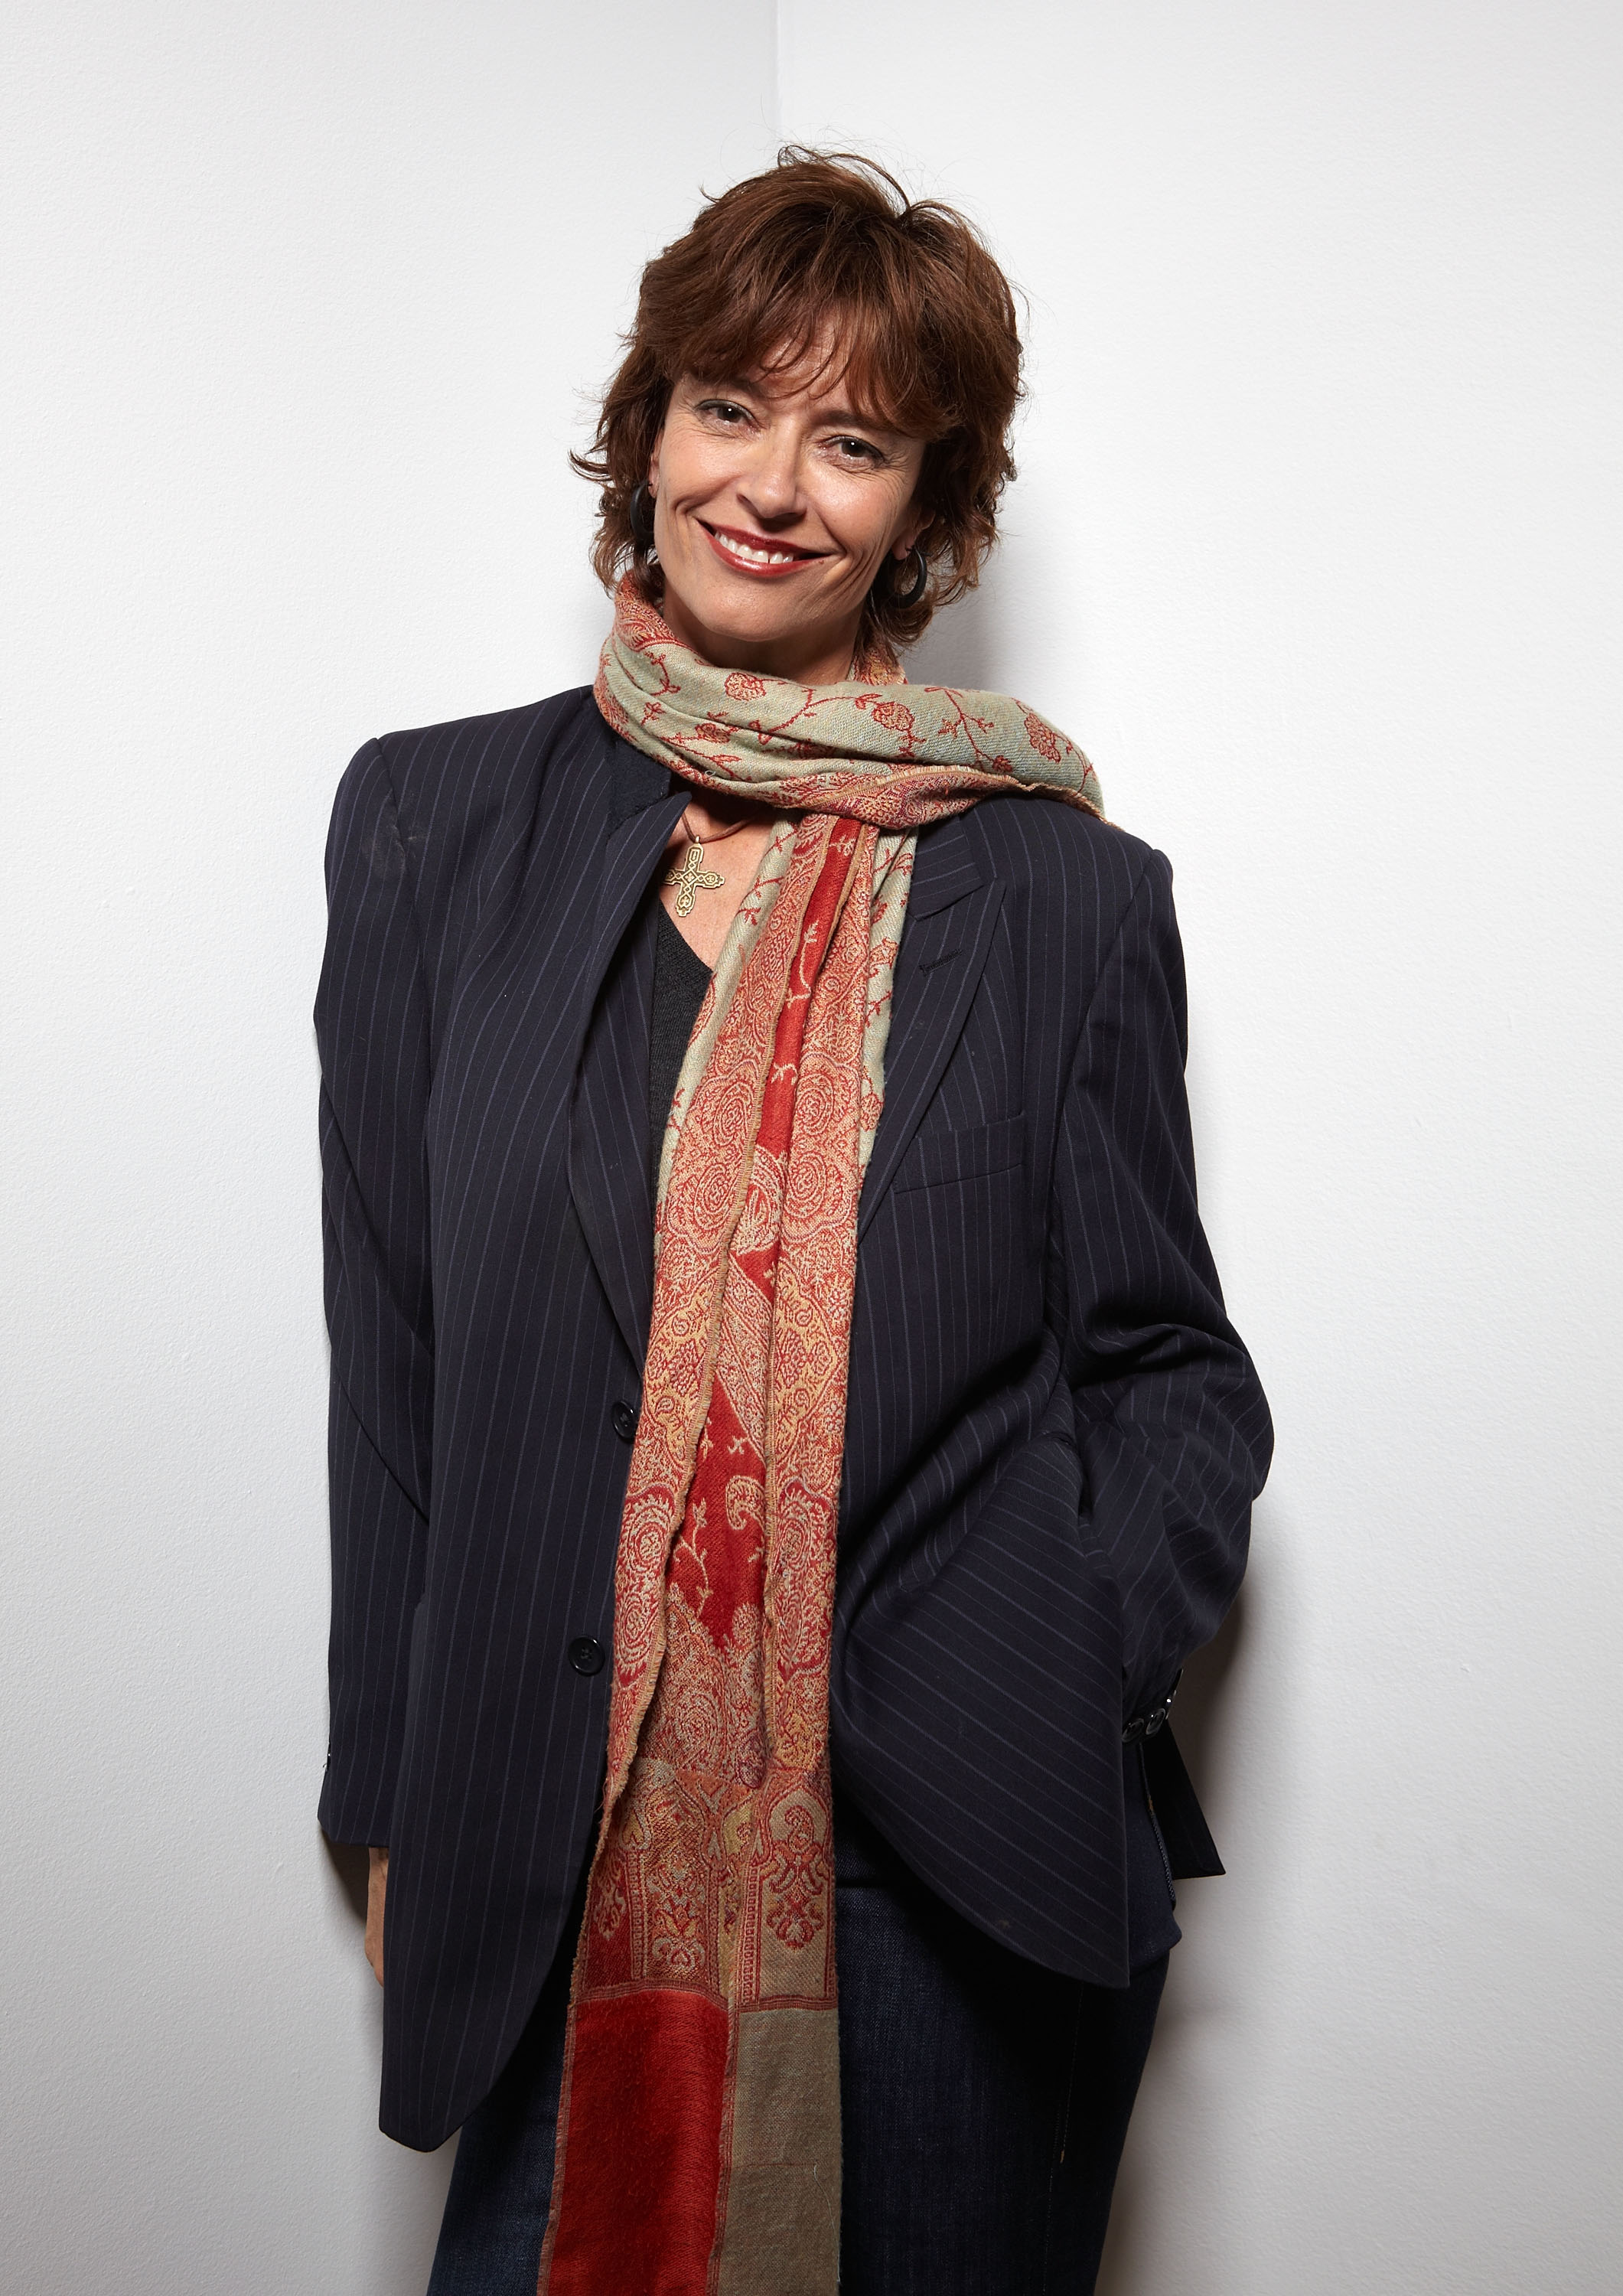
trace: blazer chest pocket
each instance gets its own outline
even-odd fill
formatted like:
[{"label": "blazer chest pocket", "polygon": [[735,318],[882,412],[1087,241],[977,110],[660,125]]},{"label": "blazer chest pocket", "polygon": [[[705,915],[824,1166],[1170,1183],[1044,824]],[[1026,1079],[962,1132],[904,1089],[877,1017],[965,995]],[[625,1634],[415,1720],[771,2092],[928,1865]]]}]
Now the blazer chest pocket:
[{"label": "blazer chest pocket", "polygon": [[1019,1166],[1023,1159],[1026,1120],[1019,1114],[960,1130],[932,1132],[915,1140],[897,1175],[894,1188],[897,1193],[988,1177]]}]

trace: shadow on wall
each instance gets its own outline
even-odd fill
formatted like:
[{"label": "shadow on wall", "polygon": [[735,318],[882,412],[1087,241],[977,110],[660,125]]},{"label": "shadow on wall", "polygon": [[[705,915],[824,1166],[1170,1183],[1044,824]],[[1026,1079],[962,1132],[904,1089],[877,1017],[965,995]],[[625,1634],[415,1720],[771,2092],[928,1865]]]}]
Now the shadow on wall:
[{"label": "shadow on wall", "polygon": [[910,682],[921,685],[950,685],[974,690],[1004,691],[1007,681],[997,666],[1007,658],[999,600],[1006,607],[1006,586],[993,578],[936,618],[919,644],[906,655],[905,667]]},{"label": "shadow on wall", "polygon": [[323,1834],[322,1839],[330,1866],[339,1882],[345,1899],[356,1919],[363,1939],[367,1906],[369,1854],[365,1848],[357,1845],[332,1842]]}]

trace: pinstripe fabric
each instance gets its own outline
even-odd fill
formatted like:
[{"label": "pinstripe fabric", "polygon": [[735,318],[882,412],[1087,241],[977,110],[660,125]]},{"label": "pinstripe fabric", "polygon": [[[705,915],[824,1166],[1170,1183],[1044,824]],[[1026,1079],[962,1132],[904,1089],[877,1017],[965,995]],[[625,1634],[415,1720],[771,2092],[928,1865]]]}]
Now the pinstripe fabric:
[{"label": "pinstripe fabric", "polygon": [[[651,1213],[645,1159],[648,936],[612,964],[680,808],[663,771],[613,737],[584,692],[529,709],[369,742],[340,786],[329,850],[330,939],[319,998],[332,1379],[332,1742],[321,1821],[336,1838],[391,1843],[381,2125],[407,2144],[434,2145],[483,2097],[518,2038],[550,1961],[590,1834],[603,1745],[608,1675],[575,1672],[570,1641],[610,1638],[614,1554],[628,1456],[614,1407],[635,1405],[650,1295]],[[1162,1689],[1232,1600],[1270,1440],[1266,1405],[1224,1308],[1197,1215],[1182,1076],[1183,984],[1166,863],[1134,840],[1056,803],[996,799],[922,833],[896,988],[884,1111],[862,1201],[831,1701],[835,1775],[940,1896],[1034,1960],[1106,1984],[1127,1977],[1120,1720]]]}]

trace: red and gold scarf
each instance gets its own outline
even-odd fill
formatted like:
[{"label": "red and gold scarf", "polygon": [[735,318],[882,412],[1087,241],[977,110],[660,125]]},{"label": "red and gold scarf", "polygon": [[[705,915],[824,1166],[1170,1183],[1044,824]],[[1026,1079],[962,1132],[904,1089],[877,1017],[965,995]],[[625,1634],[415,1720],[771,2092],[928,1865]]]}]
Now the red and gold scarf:
[{"label": "red and gold scarf", "polygon": [[676,1088],[660,1176],[655,1285],[643,1400],[619,1533],[605,1801],[573,1977],[552,2210],[539,2276],[540,2296],[832,2296],[838,2282],[840,2154],[828,1680],[858,1196],[882,1101],[884,1048],[917,827],[993,793],[1026,789],[1100,811],[1098,785],[1085,757],[1037,714],[1002,696],[905,685],[893,658],[869,658],[849,682],[812,686],[709,666],[684,649],[632,579],[622,582],[594,692],[605,718],[628,740],[697,786],[758,800],[783,816],[721,953]]}]

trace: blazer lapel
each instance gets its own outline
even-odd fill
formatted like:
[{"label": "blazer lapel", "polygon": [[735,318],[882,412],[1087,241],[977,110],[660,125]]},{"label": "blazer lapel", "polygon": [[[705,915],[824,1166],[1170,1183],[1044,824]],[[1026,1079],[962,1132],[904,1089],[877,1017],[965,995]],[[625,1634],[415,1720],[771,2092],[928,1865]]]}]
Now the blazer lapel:
[{"label": "blazer lapel", "polygon": [[617,742],[598,923],[582,984],[584,1046],[570,1111],[569,1183],[586,1241],[628,1350],[640,1371],[645,1351],[652,1286],[652,1206],[649,1184],[647,1083],[654,943],[652,931],[637,932],[619,964],[614,960],[685,800],[680,793],[667,796],[668,775],[623,742]]},{"label": "blazer lapel", "polygon": [[1002,882],[988,875],[959,816],[921,836],[894,988],[894,1024],[886,1053],[884,1104],[858,1210],[858,1237],[865,1231],[893,1179],[956,1046],[988,955],[1003,896]]}]

